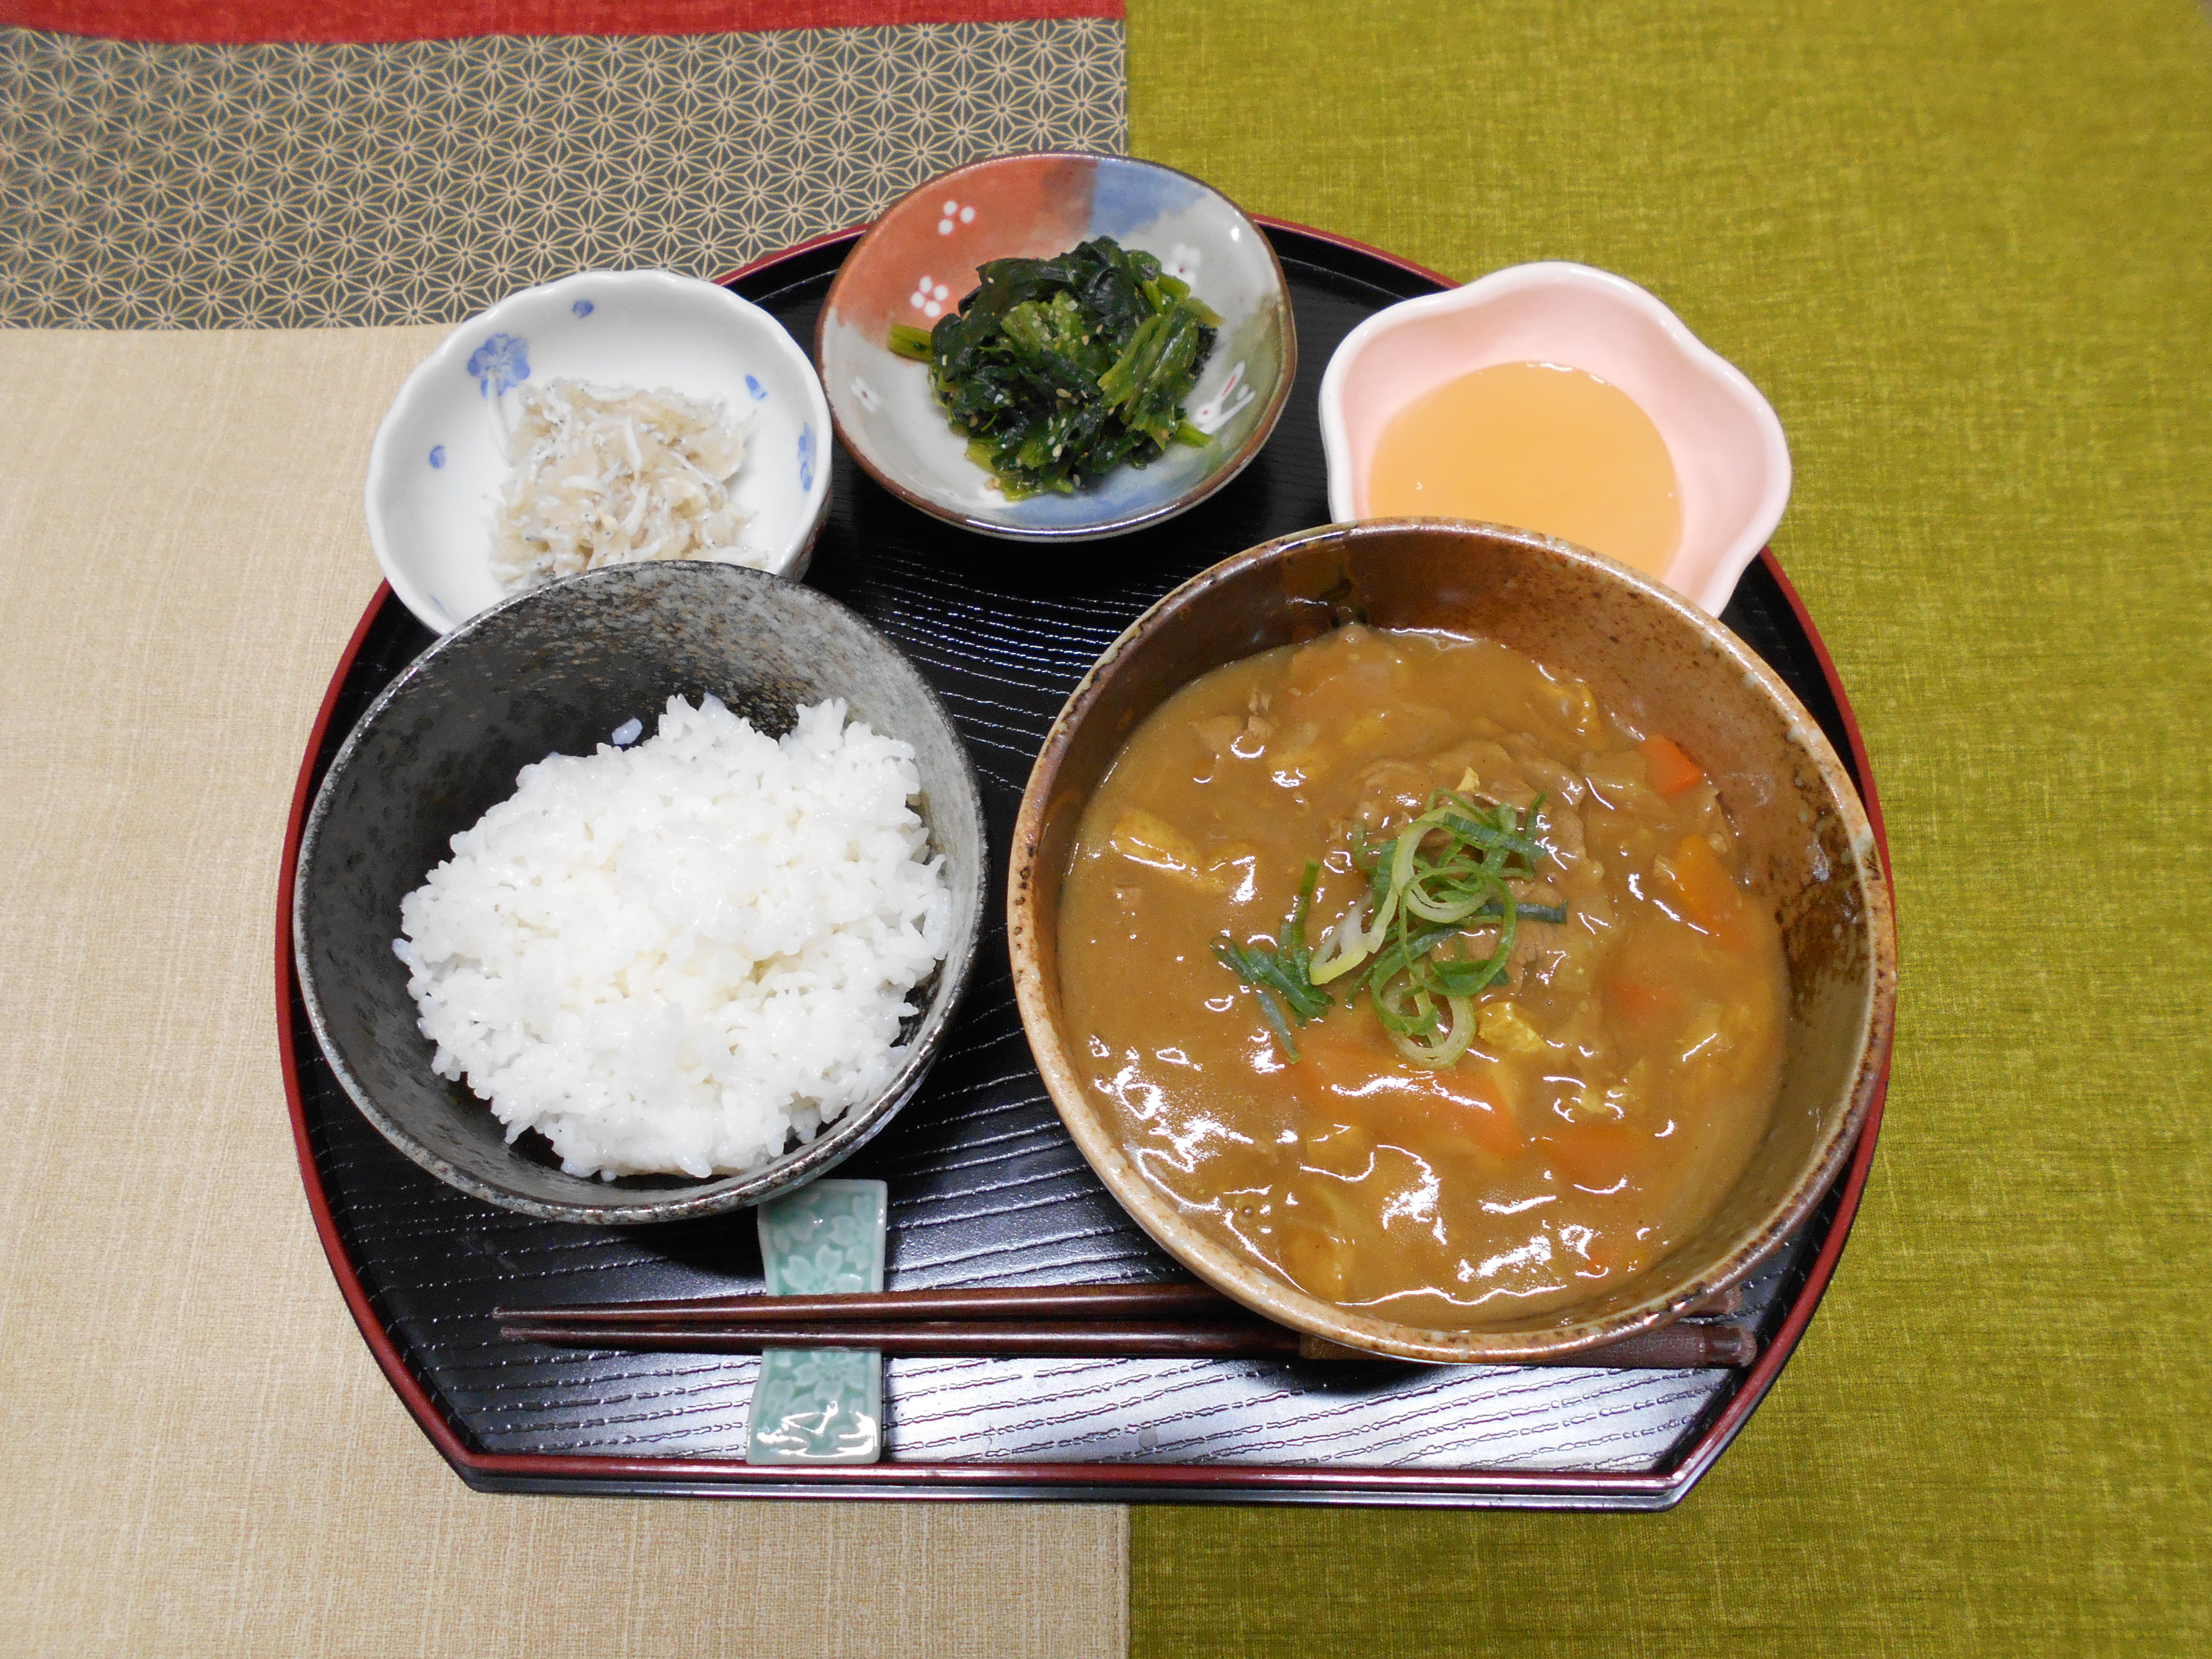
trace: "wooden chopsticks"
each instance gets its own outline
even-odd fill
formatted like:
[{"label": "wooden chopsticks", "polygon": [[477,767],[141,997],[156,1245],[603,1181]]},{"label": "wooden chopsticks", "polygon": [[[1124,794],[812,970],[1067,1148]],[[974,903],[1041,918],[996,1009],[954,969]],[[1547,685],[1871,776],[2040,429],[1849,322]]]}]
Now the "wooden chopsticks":
[{"label": "wooden chopsticks", "polygon": [[[547,1346],[633,1352],[755,1353],[769,1347],[866,1349],[897,1356],[1048,1358],[1235,1358],[1371,1360],[1381,1358],[1274,1325],[1200,1285],[1084,1285],[913,1291],[821,1297],[743,1296],[690,1300],[494,1310],[505,1337]],[[1571,1355],[1515,1361],[1525,1364],[1635,1369],[1724,1369],[1747,1365],[1759,1351],[1754,1334],[1733,1326],[1676,1323]],[[1727,1291],[1687,1310],[1690,1317],[1735,1312],[1741,1306],[1741,1292]]]},{"label": "wooden chopsticks", "polygon": [[811,1297],[754,1295],[659,1302],[605,1304],[527,1310],[495,1310],[495,1319],[520,1322],[619,1327],[644,1323],[674,1326],[710,1326],[726,1322],[804,1325],[814,1321],[975,1320],[999,1322],[1030,1318],[1199,1318],[1225,1314],[1257,1318],[1205,1285],[1178,1282],[1162,1284],[1119,1284],[930,1289]]}]

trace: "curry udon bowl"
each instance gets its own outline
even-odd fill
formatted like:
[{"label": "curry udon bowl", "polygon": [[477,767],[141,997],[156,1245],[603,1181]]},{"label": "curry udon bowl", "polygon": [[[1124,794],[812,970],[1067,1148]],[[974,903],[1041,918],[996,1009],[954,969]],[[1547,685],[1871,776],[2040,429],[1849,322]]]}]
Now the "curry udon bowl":
[{"label": "curry udon bowl", "polygon": [[[1170,594],[1135,623],[1098,660],[1054,725],[1028,783],[1017,828],[1009,889],[1010,943],[1020,1012],[1043,1079],[1071,1134],[1111,1192],[1161,1245],[1213,1287],[1279,1323],[1355,1348],[1425,1362],[1503,1362],[1569,1353],[1668,1322],[1695,1301],[1742,1279],[1790,1233],[1832,1183],[1862,1131],[1887,1060],[1894,1006],[1894,941],[1890,897],[1871,828],[1844,768],[1807,710],[1765,664],[1713,618],[1653,580],[1599,555],[1528,532],[1443,520],[1399,520],[1330,526],[1263,544],[1218,564]],[[1357,620],[1386,629],[1446,629],[1488,638],[1587,684],[1603,706],[1643,730],[1665,732],[1702,762],[1735,833],[1749,898],[1778,926],[1787,982],[1778,1097],[1734,1183],[1656,1259],[1582,1300],[1447,1329],[1402,1322],[1377,1310],[1325,1300],[1196,1224],[1193,1212],[1146,1176],[1111,1110],[1085,1083],[1085,1032],[1072,1030],[1060,958],[1064,889],[1084,811],[1133,732],[1168,699],[1212,670]]]}]

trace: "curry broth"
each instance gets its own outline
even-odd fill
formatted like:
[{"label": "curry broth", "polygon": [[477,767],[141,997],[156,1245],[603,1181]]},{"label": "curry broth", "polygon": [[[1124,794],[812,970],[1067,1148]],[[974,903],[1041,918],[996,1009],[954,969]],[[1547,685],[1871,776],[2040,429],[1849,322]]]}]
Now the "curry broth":
[{"label": "curry broth", "polygon": [[[1318,1297],[1431,1328],[1461,1327],[1550,1311],[1620,1285],[1693,1231],[1735,1183],[1765,1125],[1780,1079],[1788,981],[1776,922],[1737,885],[1735,839],[1708,779],[1678,748],[1610,719],[1588,690],[1491,641],[1353,627],[1221,667],[1185,688],[1138,727],[1085,810],[1062,896],[1058,959],[1067,1030],[1135,1164],[1211,1234]],[[1451,787],[1535,815],[1533,834],[1550,855],[1516,901],[1567,907],[1564,923],[1522,921],[1504,980],[1480,996],[1474,1046],[1442,1070],[1401,1056],[1352,975],[1329,986],[1335,1006],[1294,1030],[1295,1063],[1212,940],[1273,941],[1312,859],[1322,863],[1307,933],[1316,941],[1369,887],[1351,857],[1351,826],[1389,836]],[[1484,955],[1495,930],[1469,934],[1458,953]]]}]

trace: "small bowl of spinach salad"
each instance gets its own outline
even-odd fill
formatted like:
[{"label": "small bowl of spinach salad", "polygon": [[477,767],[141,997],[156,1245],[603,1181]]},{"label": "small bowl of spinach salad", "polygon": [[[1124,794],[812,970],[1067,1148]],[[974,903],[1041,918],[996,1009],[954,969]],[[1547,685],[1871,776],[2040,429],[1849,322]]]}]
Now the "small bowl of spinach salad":
[{"label": "small bowl of spinach salad", "polygon": [[896,203],[850,252],[830,289],[817,323],[817,358],[839,437],[860,467],[902,501],[943,520],[995,537],[1041,541],[1100,538],[1154,524],[1196,505],[1240,473],[1271,435],[1295,377],[1296,336],[1282,269],[1263,233],[1232,202],[1195,179],[1154,164],[1103,155],[1030,154],[993,158],[945,174]]}]

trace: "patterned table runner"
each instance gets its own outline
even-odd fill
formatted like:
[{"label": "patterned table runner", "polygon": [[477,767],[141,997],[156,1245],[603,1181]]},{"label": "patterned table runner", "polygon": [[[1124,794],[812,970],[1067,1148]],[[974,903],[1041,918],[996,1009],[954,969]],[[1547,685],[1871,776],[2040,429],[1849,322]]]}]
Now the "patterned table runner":
[{"label": "patterned table runner", "polygon": [[[913,8],[659,6],[699,21],[678,37],[507,36],[391,42],[153,45],[0,27],[0,1077],[14,1155],[0,1171],[0,1412],[11,1449],[0,1550],[0,1651],[125,1654],[1030,1655],[1111,1659],[1125,1649],[1126,1514],[1097,1506],[693,1504],[481,1497],[456,1480],[391,1394],[337,1297],[302,1201],[276,1053],[270,954],[276,863],[297,762],[325,680],[377,580],[359,506],[369,441],[400,380],[457,319],[510,289],[586,265],[662,265],[706,276],[861,219],[934,172],[1005,147],[1121,148],[1121,22],[1037,6]],[[733,33],[743,15],[872,25]],[[548,3],[539,21],[585,27],[592,7]],[[159,17],[248,16],[245,5],[160,9]],[[514,6],[435,9],[512,21]]]},{"label": "patterned table runner", "polygon": [[977,156],[1014,149],[1120,149],[1123,129],[1121,24],[1105,17],[650,38],[498,37],[390,44],[162,46],[0,29],[0,325],[52,327],[296,327],[453,322],[515,289],[583,268],[657,266],[712,278],[769,252],[871,218],[906,188]]}]

